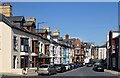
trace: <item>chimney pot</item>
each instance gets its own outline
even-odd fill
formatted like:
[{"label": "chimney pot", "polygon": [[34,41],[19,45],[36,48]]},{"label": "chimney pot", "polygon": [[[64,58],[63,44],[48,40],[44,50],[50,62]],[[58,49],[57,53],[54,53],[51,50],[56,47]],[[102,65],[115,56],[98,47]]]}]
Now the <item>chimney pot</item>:
[{"label": "chimney pot", "polygon": [[70,39],[69,38],[69,35],[67,33],[66,35],[66,40]]}]

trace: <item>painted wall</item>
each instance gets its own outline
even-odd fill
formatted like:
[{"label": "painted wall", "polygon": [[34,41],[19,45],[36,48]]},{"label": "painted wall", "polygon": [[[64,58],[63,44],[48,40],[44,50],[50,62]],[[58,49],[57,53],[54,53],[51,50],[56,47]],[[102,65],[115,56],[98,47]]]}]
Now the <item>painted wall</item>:
[{"label": "painted wall", "polygon": [[105,61],[106,57],[106,48],[98,48],[98,59],[104,59]]},{"label": "painted wall", "polygon": [[54,63],[56,64],[60,64],[60,46],[55,46],[55,50],[54,55],[55,53]]},{"label": "painted wall", "polygon": [[11,43],[12,45],[11,40],[11,36],[12,38],[11,34],[11,30],[12,32],[11,28],[4,23],[2,22],[0,22],[0,59],[1,57],[0,62],[0,72],[11,72],[11,66],[12,68],[11,61],[12,58],[11,57],[12,48],[11,45],[12,47]]},{"label": "painted wall", "polygon": [[66,53],[67,49],[68,48],[64,47],[64,59],[63,63],[66,64],[67,62],[67,58],[66,60],[67,56],[67,51]]},{"label": "painted wall", "polygon": [[64,49],[65,48],[61,47],[61,61],[62,65],[64,61]]},{"label": "painted wall", "polygon": [[[18,50],[16,51],[13,50],[13,53],[12,53],[12,59],[13,59],[13,56],[17,56],[18,59],[18,67],[17,68],[20,68],[21,65],[21,56],[28,56],[28,61],[30,63],[30,61],[32,61],[32,56],[37,56],[37,54],[32,52],[32,40],[38,40],[38,37],[34,35],[29,34],[25,32],[23,32],[19,30],[16,30],[16,29],[12,29],[13,32],[12,33],[14,35],[12,37],[16,36],[18,38]],[[20,39],[22,36],[23,38],[28,38],[28,41],[29,41],[29,49],[28,52],[21,52],[21,50],[20,50],[21,46],[20,45],[21,45],[21,39]],[[28,64],[28,67],[31,67],[31,64]],[[13,44],[13,41],[12,41]],[[13,49],[13,47],[12,48]],[[12,61],[14,61],[12,60]],[[13,40],[13,39],[12,39]],[[13,63],[13,62],[12,62]],[[12,64],[13,65],[13,64]],[[30,65],[30,66],[29,66]]]},{"label": "painted wall", "polygon": [[54,59],[53,61],[54,57],[54,46],[55,45],[51,44],[49,46],[50,55],[51,59],[50,60],[50,64],[54,64]]}]

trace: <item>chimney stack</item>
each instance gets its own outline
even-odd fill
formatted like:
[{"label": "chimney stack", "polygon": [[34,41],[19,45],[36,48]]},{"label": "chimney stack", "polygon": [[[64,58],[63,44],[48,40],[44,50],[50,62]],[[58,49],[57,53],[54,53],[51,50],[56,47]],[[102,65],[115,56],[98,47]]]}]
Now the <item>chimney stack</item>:
[{"label": "chimney stack", "polygon": [[36,25],[36,18],[35,17],[31,17],[26,20],[28,21],[33,21]]},{"label": "chimney stack", "polygon": [[36,18],[35,17],[31,17],[27,19],[27,21],[31,21],[35,23],[35,29],[36,27]]},{"label": "chimney stack", "polygon": [[50,27],[49,26],[45,26],[42,28],[47,30],[47,32],[50,32]]},{"label": "chimney stack", "polygon": [[66,40],[70,39],[69,38],[69,35],[67,33],[66,35]]},{"label": "chimney stack", "polygon": [[0,5],[0,14],[2,14],[9,17],[12,16],[12,5],[11,7],[10,3],[3,3],[1,4]]},{"label": "chimney stack", "polygon": [[53,35],[56,36],[60,36],[60,33],[58,29],[54,29]]}]

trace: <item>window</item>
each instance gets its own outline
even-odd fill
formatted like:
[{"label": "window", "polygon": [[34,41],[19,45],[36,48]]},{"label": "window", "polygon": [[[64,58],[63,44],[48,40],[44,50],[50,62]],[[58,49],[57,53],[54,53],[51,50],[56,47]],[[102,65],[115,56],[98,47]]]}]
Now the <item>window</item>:
[{"label": "window", "polygon": [[116,45],[112,45],[112,53],[115,53]]},{"label": "window", "polygon": [[16,52],[18,48],[18,43],[17,38],[15,35],[13,38],[13,48]]},{"label": "window", "polygon": [[32,39],[32,52],[34,52],[34,41]]},{"label": "window", "polygon": [[43,44],[41,44],[41,51],[42,53]]},{"label": "window", "polygon": [[77,54],[81,53],[79,52],[81,51],[77,50]]},{"label": "window", "polygon": [[112,49],[114,50],[116,45],[112,45]]},{"label": "window", "polygon": [[28,38],[21,38],[21,51],[28,52],[28,48],[29,46],[28,42]]}]

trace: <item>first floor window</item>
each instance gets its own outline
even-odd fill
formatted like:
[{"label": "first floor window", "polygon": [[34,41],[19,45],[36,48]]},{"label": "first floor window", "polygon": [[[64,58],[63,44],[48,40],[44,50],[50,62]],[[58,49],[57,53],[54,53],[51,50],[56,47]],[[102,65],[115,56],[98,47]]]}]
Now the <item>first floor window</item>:
[{"label": "first floor window", "polygon": [[13,48],[16,52],[17,51],[18,45],[17,36],[14,36],[13,39]]},{"label": "first floor window", "polygon": [[29,52],[28,51],[29,46],[28,42],[28,38],[21,38],[21,51]]},{"label": "first floor window", "polygon": [[80,50],[77,50],[77,54],[81,53],[80,52]]}]

